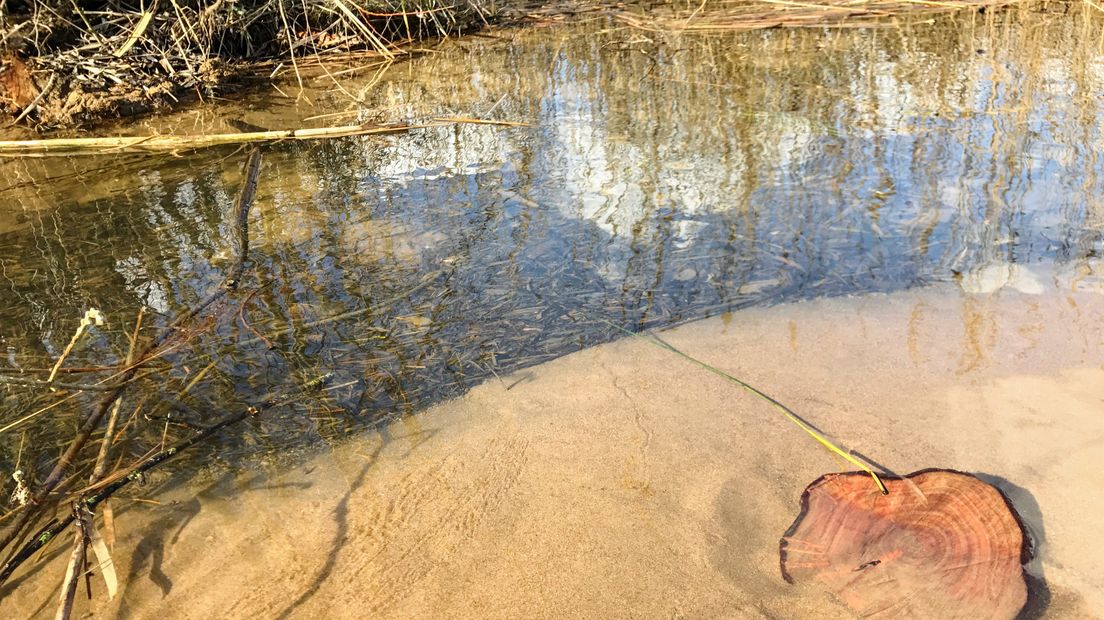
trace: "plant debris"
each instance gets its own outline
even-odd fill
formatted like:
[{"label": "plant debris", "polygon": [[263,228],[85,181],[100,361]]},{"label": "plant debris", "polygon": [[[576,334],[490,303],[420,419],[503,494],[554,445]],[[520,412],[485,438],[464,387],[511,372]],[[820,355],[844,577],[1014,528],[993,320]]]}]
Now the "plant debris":
[{"label": "plant debris", "polygon": [[480,0],[464,0],[450,5],[438,0],[418,0],[412,4],[390,0],[307,0],[296,3],[272,0],[164,2],[33,0],[0,3],[0,111],[42,127],[73,126],[108,117],[135,115],[183,101],[202,100],[240,88],[242,78],[257,73],[257,62],[277,60],[297,72],[305,59],[372,55],[389,60],[406,54],[401,48],[403,43],[427,37],[457,34],[487,22],[493,11]]}]

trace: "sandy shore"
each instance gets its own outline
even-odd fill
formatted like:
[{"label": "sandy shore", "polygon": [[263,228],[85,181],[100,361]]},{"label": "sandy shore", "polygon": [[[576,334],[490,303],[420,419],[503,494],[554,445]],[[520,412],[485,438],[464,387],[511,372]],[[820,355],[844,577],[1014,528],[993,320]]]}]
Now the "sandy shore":
[{"label": "sandy shore", "polygon": [[[155,497],[162,506],[133,504],[119,516],[116,562],[126,582],[115,602],[103,603],[102,583],[92,610],[97,617],[508,618],[745,618],[847,617],[827,594],[788,585],[779,577],[778,540],[797,514],[799,496],[809,482],[844,465],[773,411],[719,378],[635,338],[587,350],[479,387],[464,396],[343,446],[294,469],[229,477],[201,488],[180,487]],[[1038,540],[1038,558],[1029,568],[1049,584],[1049,618],[1098,617],[1104,610],[1104,340],[1104,294],[1092,287],[974,293],[948,286],[892,295],[826,300],[744,311],[679,327],[661,335],[677,347],[749,381],[797,410],[847,446],[900,473],[936,466],[984,474],[1006,491]],[[61,569],[54,567],[18,585],[2,606],[17,616],[53,614]]]}]

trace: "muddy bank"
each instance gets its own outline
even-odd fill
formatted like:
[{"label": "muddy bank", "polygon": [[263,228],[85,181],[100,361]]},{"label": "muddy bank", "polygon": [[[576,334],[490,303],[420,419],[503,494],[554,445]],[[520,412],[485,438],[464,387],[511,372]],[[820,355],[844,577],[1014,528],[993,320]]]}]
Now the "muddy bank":
[{"label": "muddy bank", "polygon": [[0,10],[0,113],[38,128],[71,127],[143,114],[197,101],[207,101],[239,90],[244,86],[294,80],[301,70],[317,70],[321,64],[388,62],[410,55],[403,45],[417,40],[458,34],[485,26],[499,11],[493,3],[477,0],[443,3],[436,0],[343,2],[310,1],[291,4],[267,0],[154,3],[148,7],[117,0],[102,2],[68,2],[53,0],[26,0],[6,3]]},{"label": "muddy bank", "polygon": [[[339,446],[299,466],[152,490],[120,507],[116,560],[127,584],[114,602],[104,605],[101,591],[93,607],[97,617],[463,617],[844,617],[845,611],[826,594],[785,585],[778,571],[778,538],[795,517],[803,487],[840,464],[776,414],[727,383],[637,339],[595,347],[478,387],[467,395]],[[1091,618],[1104,608],[1104,545],[1095,523],[1104,503],[1104,292],[1099,281],[1067,280],[1059,288],[1022,274],[888,295],[819,300],[725,315],[662,332],[665,340],[770,392],[859,452],[901,474],[927,467],[952,467],[982,475],[1005,491],[1035,537],[1036,558],[1027,568],[1048,586],[1034,595],[1046,618]],[[52,615],[59,571],[56,565],[28,580],[18,575],[3,606],[18,615]]]}]

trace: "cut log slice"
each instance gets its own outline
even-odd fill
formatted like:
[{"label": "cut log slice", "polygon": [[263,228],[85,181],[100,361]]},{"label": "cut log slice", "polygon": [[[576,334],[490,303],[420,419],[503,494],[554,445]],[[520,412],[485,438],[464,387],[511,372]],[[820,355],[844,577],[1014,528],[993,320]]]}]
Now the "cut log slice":
[{"label": "cut log slice", "polygon": [[971,475],[949,470],[925,470],[900,478],[883,478],[890,493],[883,496],[865,472],[827,474],[811,484],[802,495],[801,512],[780,542],[782,576],[790,583],[813,583],[831,592],[861,616],[905,618],[967,618],[971,620],[1015,618],[1027,603],[1028,589],[1022,565],[1029,560],[1028,539],[1019,517],[1001,491]]}]

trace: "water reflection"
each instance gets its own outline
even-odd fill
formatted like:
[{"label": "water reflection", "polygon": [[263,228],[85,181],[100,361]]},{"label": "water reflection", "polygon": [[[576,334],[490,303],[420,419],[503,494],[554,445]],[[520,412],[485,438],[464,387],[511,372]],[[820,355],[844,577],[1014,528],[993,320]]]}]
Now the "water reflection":
[{"label": "water reflection", "polygon": [[[634,327],[665,325],[754,303],[907,287],[1000,265],[1044,264],[1098,273],[1104,228],[1102,147],[1104,68],[1099,15],[1054,16],[1025,9],[1005,14],[951,18],[889,30],[769,31],[722,38],[644,38],[639,32],[598,26],[499,32],[500,40],[462,40],[390,72],[359,116],[423,117],[462,113],[531,121],[531,129],[461,125],[369,140],[269,148],[254,223],[251,283],[141,391],[145,416],[164,421],[166,393],[189,405],[181,424],[325,371],[338,374],[331,390],[236,437],[216,458],[299,447],[415,410],[486,379],[616,336],[598,318]],[[114,364],[125,352],[125,332],[141,304],[151,307],[161,324],[219,282],[230,259],[230,215],[243,155],[229,150],[176,157],[123,156],[94,159],[3,162],[0,226],[0,291],[5,369],[49,367],[85,308],[100,306],[113,321],[99,340],[78,351],[68,366]],[[54,446],[80,407],[76,401],[0,436],[7,470],[20,445]],[[258,124],[275,128],[312,113],[280,100],[263,100],[256,110],[229,109]],[[57,397],[12,389],[4,397],[3,422],[47,406]],[[160,423],[134,426],[130,449],[136,454],[184,427]],[[46,462],[55,451],[44,449],[29,458]]]}]

